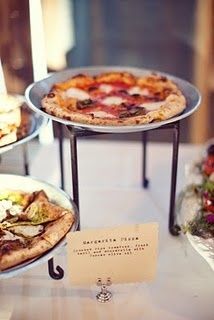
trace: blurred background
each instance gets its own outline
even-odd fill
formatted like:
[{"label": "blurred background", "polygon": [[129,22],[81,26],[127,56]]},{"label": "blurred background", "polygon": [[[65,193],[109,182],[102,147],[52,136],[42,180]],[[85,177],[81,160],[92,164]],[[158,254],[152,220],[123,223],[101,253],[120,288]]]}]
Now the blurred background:
[{"label": "blurred background", "polygon": [[[48,68],[50,72],[64,69],[68,67],[74,67],[94,65],[111,65],[134,66],[167,72],[185,79],[196,85],[202,93],[202,105],[195,114],[181,122],[181,142],[201,143],[214,136],[214,0],[77,0],[42,0],[43,17]],[[33,81],[29,12],[29,0],[0,0],[0,54],[8,91],[12,93],[24,93],[25,88]],[[168,132],[153,131],[150,136],[152,141],[167,141],[171,139]],[[111,135],[108,139],[139,139],[139,134],[127,136]]]}]

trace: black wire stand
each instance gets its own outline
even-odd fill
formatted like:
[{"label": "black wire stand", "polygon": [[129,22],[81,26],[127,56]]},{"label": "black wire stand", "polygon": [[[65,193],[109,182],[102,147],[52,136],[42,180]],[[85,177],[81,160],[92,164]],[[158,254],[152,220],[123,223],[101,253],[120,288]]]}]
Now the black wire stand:
[{"label": "black wire stand", "polygon": [[[172,132],[172,150],[171,173],[171,179],[170,192],[169,207],[168,228],[171,235],[178,236],[180,232],[180,228],[177,223],[175,207],[175,201],[177,177],[178,154],[179,144],[179,121],[189,116],[196,111],[201,101],[200,94],[196,88],[185,80],[163,73],[158,73],[158,74],[169,77],[169,79],[176,83],[186,98],[187,105],[183,112],[172,120],[166,121],[159,127],[155,124],[142,126],[142,131],[138,129],[137,131],[142,133],[142,185],[145,189],[149,187],[149,180],[147,174],[147,149],[148,135],[150,130],[161,130],[170,129]],[[56,74],[52,74],[50,77],[29,85],[25,92],[25,96],[28,104],[34,111],[46,117],[47,115],[41,108],[41,100],[44,96],[44,93],[48,93],[47,87],[48,89],[57,82],[62,81],[78,74],[84,73],[93,75],[99,73],[112,71],[121,72],[121,71],[130,72],[139,76],[153,72],[155,70],[149,70],[129,67],[113,66],[102,67],[98,66],[91,66],[93,67],[73,68],[64,70]],[[70,160],[72,176],[72,186],[73,200],[79,210],[79,189],[78,166],[77,138],[95,135],[116,133],[120,134],[119,131],[115,132],[110,131],[106,132],[103,127],[104,132],[93,131],[90,130],[93,128],[88,125],[82,125],[68,120],[60,119],[52,115],[48,115],[54,121],[58,122],[59,134],[59,152],[60,162],[61,184],[62,189],[64,189],[64,170],[63,147],[63,125],[66,126],[69,132],[71,160]],[[49,273],[52,278],[57,279],[63,278],[64,272],[60,266],[54,267],[54,262],[52,258],[48,263]],[[78,230],[80,230],[80,221],[79,223]]]},{"label": "black wire stand", "polygon": [[[64,191],[65,185],[64,164],[63,142],[64,138],[63,137],[63,125],[59,123],[57,123],[58,137],[59,151],[60,169],[60,179],[61,179],[60,183],[61,189],[63,189]],[[52,256],[52,258],[48,260],[48,270],[50,277],[56,280],[59,280],[63,278],[64,276],[64,270],[59,266],[54,267],[54,259]]]},{"label": "black wire stand", "polygon": [[[178,236],[180,232],[180,227],[176,224],[175,209],[175,197],[176,193],[177,173],[178,158],[179,140],[179,136],[180,130],[179,121],[170,123],[157,128],[151,130],[157,130],[172,129],[173,134],[172,145],[173,149],[172,150],[171,178],[170,200],[169,213],[169,219],[168,224],[169,232],[174,236]],[[73,194],[73,199],[79,210],[79,188],[78,169],[77,146],[77,138],[87,136],[105,134],[105,135],[110,133],[103,133],[80,129],[75,127],[67,126],[69,133],[70,139],[71,161],[72,178]],[[148,131],[142,131],[143,152],[143,156],[142,179],[142,184],[144,188],[148,188],[149,184],[149,181],[147,177],[147,165],[147,151]],[[80,230],[80,223],[79,228]]]},{"label": "black wire stand", "polygon": [[[180,235],[180,227],[177,223],[175,207],[176,188],[177,180],[178,152],[179,148],[180,126],[179,120],[150,130],[159,130],[172,129],[172,151],[171,174],[169,209],[168,228],[171,235],[176,236]],[[79,211],[79,189],[78,166],[77,138],[95,135],[105,134],[113,134],[111,133],[104,133],[87,130],[71,126],[66,126],[69,132],[70,144],[71,161],[72,183],[73,200]],[[142,131],[142,140],[143,152],[142,157],[143,161],[142,166],[142,185],[145,189],[149,187],[149,180],[147,174],[147,155],[148,131]],[[62,190],[64,187],[64,170],[63,147],[63,125],[58,123],[59,133],[59,144],[60,164],[61,180],[61,184]],[[53,258],[48,261],[48,265],[49,275],[54,279],[58,280],[63,278],[64,274],[64,270],[60,266],[56,266],[56,270],[54,267],[54,262]],[[80,218],[79,223],[77,230],[80,230]]]},{"label": "black wire stand", "polygon": [[[168,224],[169,232],[174,236],[178,236],[180,232],[180,226],[176,223],[175,200],[176,192],[177,174],[179,139],[180,128],[179,121],[171,123],[150,130],[158,130],[171,129],[173,134],[172,141],[172,153],[171,176],[170,198],[169,207],[169,215]],[[111,133],[104,133],[81,129],[76,127],[66,126],[68,130],[70,139],[71,168],[72,176],[72,182],[73,200],[79,211],[79,189],[78,166],[77,141],[77,138],[95,135],[105,134],[113,134]],[[64,137],[63,133],[64,125],[57,122],[59,155],[60,169],[60,185],[63,190],[65,187],[64,154],[63,149],[63,143]],[[145,189],[149,187],[149,180],[147,174],[147,153],[148,135],[149,131],[143,131],[142,134],[142,181],[142,185]],[[54,266],[54,258],[51,258],[48,262],[48,270],[50,277],[56,280],[61,280],[64,276],[64,271],[60,265]],[[24,171],[25,175],[30,175],[28,153],[28,144],[24,143],[22,147],[24,163]],[[80,230],[80,218],[79,223],[77,230]]]}]

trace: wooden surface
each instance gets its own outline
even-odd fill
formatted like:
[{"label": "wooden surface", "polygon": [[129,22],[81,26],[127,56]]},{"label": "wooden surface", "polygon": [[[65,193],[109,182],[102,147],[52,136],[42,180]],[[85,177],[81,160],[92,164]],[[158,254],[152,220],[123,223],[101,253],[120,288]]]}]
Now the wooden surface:
[{"label": "wooden surface", "polygon": [[214,91],[213,83],[214,79],[213,71],[214,65],[214,4],[213,0],[208,0],[204,1],[198,0],[195,15],[195,30],[194,37],[195,35],[194,60],[194,82],[200,91],[202,96],[202,101],[201,106],[197,112],[190,118],[191,120],[190,124],[191,128],[190,133],[190,141],[194,143],[199,143],[204,142],[210,137],[214,134],[213,119],[211,119],[212,114],[211,111],[211,96]]}]

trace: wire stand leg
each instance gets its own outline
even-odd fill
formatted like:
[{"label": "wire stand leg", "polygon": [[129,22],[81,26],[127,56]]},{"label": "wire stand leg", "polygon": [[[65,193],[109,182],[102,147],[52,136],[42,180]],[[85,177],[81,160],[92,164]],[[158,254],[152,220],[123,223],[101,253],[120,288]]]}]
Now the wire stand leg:
[{"label": "wire stand leg", "polygon": [[149,181],[146,177],[146,169],[147,153],[147,142],[148,134],[145,130],[142,134],[143,148],[143,182],[142,180],[143,184],[143,186],[146,190],[147,189],[149,185]]},{"label": "wire stand leg", "polygon": [[170,198],[169,219],[169,232],[174,236],[178,236],[180,232],[180,228],[181,227],[176,224],[175,210],[175,197],[176,193],[177,173],[178,157],[179,141],[179,137],[180,131],[179,122],[175,122],[173,126],[173,146],[172,161],[171,182]]},{"label": "wire stand leg", "polygon": [[28,144],[26,143],[22,145],[23,154],[24,162],[24,169],[25,175],[29,175],[29,166],[28,151]]},{"label": "wire stand leg", "polygon": [[[59,147],[60,165],[60,180],[61,188],[64,189],[64,166],[63,147],[63,126],[60,124],[58,124],[58,129],[59,143]],[[64,276],[64,271],[60,266],[56,266],[56,272],[54,269],[54,258],[52,258],[48,260],[48,269],[50,277],[56,280],[59,280],[63,278]]]},{"label": "wire stand leg", "polygon": [[63,145],[63,137],[64,139],[63,130],[63,125],[59,123],[58,124],[58,128],[59,144],[59,148],[60,164],[60,184],[62,189],[64,190],[65,186],[64,171],[64,162]]},{"label": "wire stand leg", "polygon": [[[77,148],[77,140],[76,135],[73,131],[70,135],[70,142],[71,160],[72,178],[73,197],[73,199],[79,211],[79,192],[78,173],[78,167]],[[79,219],[79,224],[77,230],[80,230],[80,221]]]},{"label": "wire stand leg", "polygon": [[56,266],[56,272],[54,269],[54,259],[52,258],[48,260],[48,268],[49,274],[53,279],[58,280],[62,279],[64,276],[64,271],[60,266]]}]

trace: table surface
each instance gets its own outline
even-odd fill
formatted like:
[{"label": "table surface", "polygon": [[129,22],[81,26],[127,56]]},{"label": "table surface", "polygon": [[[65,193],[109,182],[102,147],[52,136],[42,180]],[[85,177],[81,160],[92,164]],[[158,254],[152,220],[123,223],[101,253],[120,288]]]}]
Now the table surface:
[{"label": "table surface", "polygon": [[[96,301],[95,296],[98,291],[98,287],[72,287],[69,283],[66,272],[66,248],[55,258],[55,262],[61,265],[65,270],[65,276],[63,280],[57,281],[50,278],[45,264],[30,270],[15,278],[0,280],[0,319],[24,320],[29,319],[76,319],[114,319],[151,320],[155,319],[174,320],[214,320],[213,302],[214,288],[214,279],[212,270],[202,257],[192,248],[185,236],[173,237],[167,231],[168,218],[170,173],[171,169],[171,145],[152,143],[148,144],[148,175],[150,182],[149,190],[145,190],[141,187],[142,165],[142,146],[140,142],[123,142],[100,140],[82,140],[78,141],[81,223],[82,229],[98,227],[104,227],[153,221],[158,221],[160,228],[158,271],[156,279],[151,283],[144,283],[112,285],[113,299],[108,304],[101,304]],[[30,170],[32,175],[57,185],[59,184],[58,146],[56,142],[50,145],[41,146],[33,140],[30,144]],[[184,178],[185,164],[198,156],[201,147],[187,144],[180,144],[177,191],[181,190],[184,185]],[[0,168],[1,172],[17,172],[17,164],[20,164],[21,150],[16,149],[4,154]],[[68,141],[65,141],[66,190],[70,193],[70,174]]]}]

